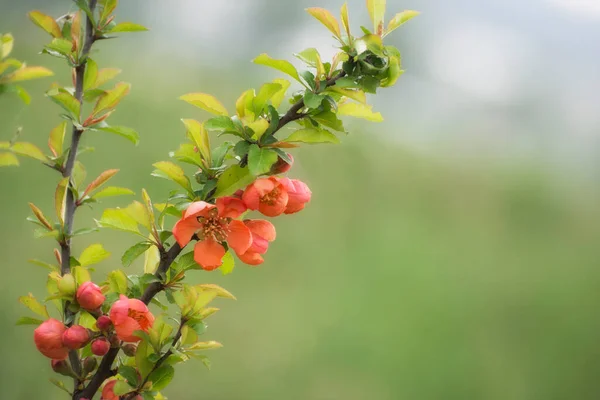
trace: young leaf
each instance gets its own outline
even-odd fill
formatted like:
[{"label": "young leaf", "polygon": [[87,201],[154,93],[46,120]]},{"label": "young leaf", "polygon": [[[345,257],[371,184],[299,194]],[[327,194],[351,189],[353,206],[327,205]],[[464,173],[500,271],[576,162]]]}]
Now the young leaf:
[{"label": "young leaf", "polygon": [[284,140],[287,142],[300,142],[312,144],[319,143],[340,143],[339,139],[335,135],[328,131],[323,129],[311,128],[304,128],[306,129],[301,129],[294,132],[289,137]]},{"label": "young leaf", "polygon": [[123,137],[131,142],[137,146],[139,142],[139,136],[138,132],[131,128],[122,126],[110,126],[107,125],[103,126],[97,126],[92,129],[116,134]]},{"label": "young leaf", "polygon": [[127,380],[128,384],[134,387],[138,386],[138,373],[134,367],[122,365],[123,366],[119,367],[118,374]]},{"label": "young leaf", "polygon": [[17,157],[12,153],[8,152],[0,152],[0,166],[19,166],[19,162]]},{"label": "young leaf", "polygon": [[212,165],[211,158],[210,143],[208,135],[204,126],[199,122],[195,120],[189,119],[182,119],[182,121],[186,127],[188,136],[192,142],[196,145],[201,155],[203,160],[205,160],[208,166]]},{"label": "young leaf", "polygon": [[153,367],[153,363],[149,361],[148,357],[151,353],[151,349],[146,340],[142,340],[139,344],[136,352],[135,359],[136,365],[143,379],[151,372]]},{"label": "young leaf", "polygon": [[135,220],[139,224],[143,226],[151,232],[153,225],[154,221],[151,217],[146,208],[143,204],[137,201],[133,201],[125,210],[129,216]]},{"label": "young leaf", "polygon": [[336,37],[341,39],[341,34],[339,24],[336,18],[327,10],[322,8],[318,8],[314,7],[315,8],[309,8],[305,10],[320,22],[332,32]]},{"label": "young leaf", "polygon": [[382,37],[384,30],[384,20],[386,4],[386,0],[367,0],[367,5],[370,16],[373,23],[374,29],[374,33]]},{"label": "young leaf", "polygon": [[130,22],[123,22],[116,25],[110,30],[106,33],[128,32],[133,32],[148,31],[148,28],[147,28],[142,25]]},{"label": "young leaf", "polygon": [[186,348],[186,350],[204,350],[215,349],[223,347],[224,346],[220,343],[215,341],[209,341],[205,342],[198,342],[193,345]]},{"label": "young leaf", "polygon": [[62,37],[62,33],[60,28],[54,19],[50,16],[46,15],[39,11],[31,11],[28,15],[32,22],[57,39]]},{"label": "young leaf", "polygon": [[171,162],[165,161],[161,161],[163,162],[158,162],[152,165],[157,169],[165,174],[170,179],[177,183],[184,188],[190,192],[193,192],[189,179],[185,174],[182,168],[175,164]]},{"label": "young leaf", "polygon": [[91,276],[89,270],[84,267],[79,266],[75,266],[71,268],[71,272],[74,277],[77,284],[80,285],[86,282],[92,281],[91,280]]},{"label": "young leaf", "polygon": [[344,116],[342,115],[350,116],[358,118],[362,118],[374,122],[380,122],[384,120],[380,112],[374,113],[372,110],[372,106],[362,104],[352,103],[343,103],[338,108],[338,114]]},{"label": "young leaf", "polygon": [[36,300],[34,296],[31,293],[27,296],[23,296],[19,297],[19,301],[33,312],[47,319],[50,317],[48,313],[47,308]]},{"label": "young leaf", "polygon": [[411,10],[406,10],[402,12],[395,15],[389,23],[385,32],[384,37],[402,25],[420,14],[420,12]]},{"label": "young leaf", "polygon": [[152,389],[158,391],[163,389],[170,383],[174,376],[174,369],[171,365],[166,364],[162,365],[151,373],[148,378],[149,381],[152,382]]},{"label": "young leaf", "polygon": [[293,78],[302,83],[295,67],[289,62],[285,60],[277,60],[272,58],[265,53],[263,53],[254,59],[253,62],[260,65],[264,65],[276,69],[289,75]]},{"label": "young leaf", "polygon": [[264,118],[263,119],[262,117],[257,120],[253,122],[249,122],[247,123],[247,127],[251,129],[253,132],[253,138],[259,141],[265,132],[266,132],[270,125],[268,121]]},{"label": "young leaf", "polygon": [[254,89],[249,89],[241,94],[236,103],[236,110],[237,114],[240,119],[246,119],[252,120],[254,119],[253,104],[253,100],[255,96],[255,92]]},{"label": "young leaf", "polygon": [[64,138],[66,133],[67,122],[64,121],[52,130],[50,133],[48,141],[48,146],[56,158],[62,155]]},{"label": "young leaf", "polygon": [[110,169],[112,170],[107,170],[103,172],[93,181],[87,186],[84,192],[81,197],[83,198],[90,194],[93,191],[101,186],[114,176],[119,170],[115,169]]},{"label": "young leaf", "polygon": [[[9,56],[12,51],[14,42],[14,37],[10,34],[3,34],[5,35],[0,35],[0,60],[1,60]],[[4,72],[0,70],[0,73]]]},{"label": "young leaf", "polygon": [[44,67],[23,67],[18,69],[10,74],[0,78],[0,83],[13,83],[41,78],[50,76],[54,75],[52,71]]},{"label": "young leaf", "polygon": [[181,96],[180,99],[188,103],[205,110],[213,114],[217,115],[221,115],[228,116],[228,112],[226,108],[213,96],[208,94],[202,93],[191,93]]},{"label": "young leaf", "polygon": [[341,11],[341,18],[342,24],[348,36],[349,40],[351,40],[351,34],[349,22],[348,7],[347,2],[342,6]]},{"label": "young leaf", "polygon": [[271,100],[271,104],[277,109],[281,104],[285,97],[285,95],[287,91],[291,84],[290,81],[280,78],[279,79],[275,79],[273,82],[277,84],[281,85],[281,89],[274,94],[273,95],[270,100]]},{"label": "young leaf", "polygon": [[387,76],[381,82],[381,87],[389,87],[393,86],[404,72],[401,68],[400,59],[396,57],[390,57],[389,62],[389,66],[387,72]]},{"label": "young leaf", "polygon": [[38,147],[30,143],[26,142],[15,142],[11,148],[14,153],[36,159],[40,161],[45,162],[49,160],[47,158],[43,153]]},{"label": "young leaf", "polygon": [[131,195],[135,194],[133,191],[127,188],[110,186],[101,190],[93,195],[92,198],[97,199],[108,197],[118,196],[125,195]]},{"label": "young leaf", "polygon": [[344,96],[364,104],[366,104],[367,99],[366,98],[366,94],[361,90],[357,90],[347,89],[335,86],[331,86],[326,90],[333,92],[338,93]]},{"label": "young leaf", "polygon": [[158,265],[160,261],[160,252],[156,246],[153,246],[147,250],[144,255],[144,273],[148,273],[152,274],[155,272]]},{"label": "young leaf", "polygon": [[35,319],[37,318],[25,317],[21,317],[17,320],[16,325],[38,325],[44,322],[43,320]]},{"label": "young leaf", "polygon": [[278,157],[277,153],[270,149],[264,148],[260,148],[257,144],[252,144],[249,149],[248,158],[248,168],[250,172],[253,176],[259,176],[268,172],[271,168],[273,164],[277,162]]},{"label": "young leaf", "polygon": [[55,193],[55,208],[56,214],[62,226],[63,223],[64,207],[66,196],[67,191],[67,187],[69,183],[69,178],[67,177],[62,179],[57,186]]},{"label": "young leaf", "polygon": [[233,271],[235,267],[235,260],[233,256],[229,250],[222,259],[222,264],[220,268],[219,269],[223,275],[227,275],[233,272]]},{"label": "young leaf", "polygon": [[254,181],[255,177],[249,172],[248,168],[243,168],[236,164],[234,164],[225,170],[218,180],[217,184],[217,188],[214,194],[215,198],[231,195],[239,189],[242,189]]},{"label": "young leaf", "polygon": [[201,285],[197,285],[197,287],[203,290],[208,291],[214,291],[217,293],[217,297],[225,298],[228,299],[237,300],[235,296],[231,293],[225,289],[218,285],[214,284],[199,284]]},{"label": "young leaf", "polygon": [[102,244],[92,244],[85,249],[81,254],[78,260],[81,266],[84,267],[94,264],[98,263],[109,257],[111,253],[105,250]]},{"label": "young leaf", "polygon": [[117,6],[118,4],[118,0],[106,0],[104,3],[104,7],[100,16],[100,21],[103,23],[108,20],[108,19]]},{"label": "young leaf", "polygon": [[316,93],[310,91],[306,91],[304,98],[304,102],[305,106],[311,109],[315,109],[319,107],[325,98],[325,96],[320,94],[314,94]]},{"label": "young leaf", "polygon": [[270,99],[282,89],[282,86],[278,83],[265,83],[260,89],[257,95],[253,100],[254,111],[255,115],[259,115],[263,112],[265,107]]},{"label": "young leaf", "polygon": [[95,83],[90,89],[96,88],[101,86],[103,85],[110,80],[114,78],[122,72],[120,69],[112,68],[105,68],[98,71],[98,76]]},{"label": "young leaf", "polygon": [[113,89],[108,91],[102,96],[98,100],[95,106],[93,111],[93,115],[97,115],[105,111],[112,109],[117,106],[124,96],[125,96],[130,92],[131,86],[129,83],[120,82]]},{"label": "young leaf", "polygon": [[121,259],[122,263],[124,267],[128,267],[152,245],[152,243],[146,242],[140,242],[126,250]]},{"label": "young leaf", "polygon": [[28,203],[31,209],[36,217],[40,222],[41,223],[50,230],[54,230],[51,224],[44,215],[42,211],[36,206],[32,203]]},{"label": "young leaf", "polygon": [[113,393],[119,397],[119,398],[123,398],[125,394],[132,392],[135,389],[126,382],[121,380],[117,380],[113,388]]},{"label": "young leaf", "polygon": [[98,66],[96,62],[91,58],[87,58],[86,64],[86,68],[84,76],[83,87],[84,91],[96,86],[95,85],[98,78]]},{"label": "young leaf", "polygon": [[127,290],[127,277],[123,271],[119,270],[114,270],[109,273],[108,277],[108,281],[111,291],[121,294],[126,294]]},{"label": "young leaf", "polygon": [[314,48],[309,48],[295,55],[296,57],[303,61],[310,66],[311,66],[317,70],[317,77],[325,73],[324,65],[323,64],[319,52]]},{"label": "young leaf", "polygon": [[62,90],[56,89],[52,89],[46,93],[46,94],[51,100],[60,106],[70,114],[74,118],[79,121],[80,113],[80,109],[81,105],[74,96],[69,93],[63,89]]},{"label": "young leaf", "polygon": [[138,223],[128,214],[126,210],[120,209],[106,209],[103,213],[102,217],[97,223],[102,227],[106,227],[133,233],[141,234],[138,227]]}]

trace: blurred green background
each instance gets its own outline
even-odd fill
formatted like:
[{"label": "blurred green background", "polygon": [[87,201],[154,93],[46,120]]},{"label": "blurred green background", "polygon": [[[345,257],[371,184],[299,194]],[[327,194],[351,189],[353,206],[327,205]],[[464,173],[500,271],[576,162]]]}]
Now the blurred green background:
[{"label": "blurred green background", "polygon": [[[290,175],[307,181],[313,191],[313,200],[305,212],[276,219],[278,237],[261,268],[250,268],[239,263],[232,275],[196,272],[193,281],[222,284],[239,298],[237,302],[220,302],[221,312],[209,320],[208,339],[221,341],[226,347],[210,353],[214,368],[209,372],[197,361],[179,367],[174,383],[164,392],[170,399],[411,400],[446,399],[524,400],[597,399],[600,392],[600,245],[600,202],[597,94],[600,88],[598,44],[600,10],[594,2],[553,0],[427,1],[388,1],[390,13],[411,7],[425,12],[390,38],[402,51],[407,72],[398,85],[372,100],[387,120],[380,126],[347,121],[351,133],[341,146],[306,147],[293,152],[297,161]],[[122,0],[121,20],[134,20],[153,30],[101,43],[96,58],[101,67],[122,67],[121,79],[133,83],[133,90],[110,122],[135,127],[142,136],[138,148],[118,137],[89,133],[83,141],[97,150],[82,157],[91,179],[106,168],[122,169],[112,183],[136,190],[146,187],[158,202],[173,188],[168,182],[150,177],[151,163],[166,159],[185,137],[180,118],[205,118],[203,113],[176,99],[181,94],[196,91],[215,93],[230,108],[240,92],[278,75],[248,61],[263,51],[280,58],[314,45],[327,55],[333,52],[329,34],[302,10],[310,5],[339,9],[341,0],[282,1]],[[25,159],[20,168],[0,169],[2,208],[0,234],[3,255],[0,300],[0,383],[3,399],[64,399],[65,395],[49,383],[49,362],[34,349],[31,328],[13,326],[17,318],[27,312],[16,300],[27,291],[44,298],[45,271],[26,262],[28,258],[52,259],[52,241],[33,240],[27,202],[33,202],[50,214],[57,174]],[[47,38],[27,21],[25,11],[37,8],[56,17],[69,10],[70,1],[0,0],[0,30],[16,36],[16,57],[54,69],[56,80],[68,85],[69,73],[61,63],[37,53]],[[44,147],[49,130],[59,123],[58,109],[42,96],[52,79],[26,85],[34,95],[31,107],[22,106],[16,98],[0,97],[0,140],[7,140],[22,126],[23,138]],[[75,253],[100,240],[114,256],[99,267],[94,279],[101,281],[106,271],[120,266],[120,254],[136,240],[122,233],[104,232],[75,241]],[[363,1],[349,2],[354,29],[368,21]],[[91,226],[101,209],[78,211],[75,227]],[[111,207],[128,204],[128,198],[105,201]]]}]

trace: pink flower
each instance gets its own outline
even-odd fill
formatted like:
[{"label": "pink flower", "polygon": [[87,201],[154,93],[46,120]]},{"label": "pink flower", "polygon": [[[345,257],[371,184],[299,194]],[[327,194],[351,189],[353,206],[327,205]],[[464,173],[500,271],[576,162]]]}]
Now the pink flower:
[{"label": "pink flower", "polygon": [[52,318],[45,321],[36,328],[34,332],[34,341],[38,350],[46,357],[57,360],[63,360],[67,358],[69,349],[63,344],[62,337],[67,328],[62,322]]},{"label": "pink flower", "polygon": [[252,234],[252,244],[248,250],[244,254],[238,255],[241,261],[250,265],[258,265],[264,262],[263,255],[268,251],[269,242],[275,241],[276,235],[275,227],[269,221],[263,220],[245,220],[244,223],[250,230]]},{"label": "pink flower", "polygon": [[311,198],[312,192],[305,183],[299,180],[286,178],[280,178],[280,183],[284,186],[288,194],[288,201],[285,210],[285,214],[292,214],[297,212],[301,210],[305,207],[305,204],[309,202]]},{"label": "pink flower", "polygon": [[288,193],[278,178],[273,177],[258,179],[247,187],[243,194],[242,199],[248,208],[252,210],[257,210],[266,216],[273,217],[280,215],[286,210],[286,206],[288,202]]},{"label": "pink flower", "polygon": [[111,320],[115,328],[116,333],[119,339],[126,342],[137,342],[142,339],[134,335],[134,331],[142,331],[147,332],[152,326],[154,322],[154,317],[150,312],[147,306],[141,301],[137,299],[130,299],[123,295],[121,295],[119,300],[114,303],[109,314]]},{"label": "pink flower", "polygon": [[79,349],[83,347],[89,342],[90,336],[88,330],[82,326],[78,325],[74,325],[69,328],[63,333],[62,338],[63,344],[70,349],[74,350]]},{"label": "pink flower", "polygon": [[87,281],[89,282],[85,282],[78,288],[76,296],[78,302],[81,307],[87,310],[92,311],[98,309],[102,305],[105,300],[105,297],[98,286],[92,282]]},{"label": "pink flower", "polygon": [[213,270],[221,266],[226,250],[223,244],[227,243],[238,255],[247,251],[251,244],[251,233],[242,221],[236,220],[247,208],[242,200],[232,197],[217,198],[216,206],[202,201],[192,203],[184,213],[182,218],[174,225],[173,234],[178,243],[182,248],[190,242],[193,236],[197,235],[199,239],[194,248],[194,259],[204,270]]}]

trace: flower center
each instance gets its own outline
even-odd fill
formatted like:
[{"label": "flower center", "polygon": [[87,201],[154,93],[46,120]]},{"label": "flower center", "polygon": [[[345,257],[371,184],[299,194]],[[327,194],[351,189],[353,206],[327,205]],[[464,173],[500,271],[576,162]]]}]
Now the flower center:
[{"label": "flower center", "polygon": [[201,240],[208,239],[212,239],[218,242],[226,241],[229,230],[228,226],[231,221],[231,218],[218,217],[218,211],[216,208],[209,211],[208,217],[198,217],[198,222],[202,225],[197,233]]},{"label": "flower center", "polygon": [[275,187],[274,189],[264,195],[260,198],[260,202],[268,205],[273,206],[276,202],[279,196],[280,192],[279,188]]},{"label": "flower center", "polygon": [[140,326],[143,330],[147,330],[148,329],[150,324],[148,319],[144,313],[134,310],[130,309],[128,311],[128,317],[129,317],[135,320]]}]

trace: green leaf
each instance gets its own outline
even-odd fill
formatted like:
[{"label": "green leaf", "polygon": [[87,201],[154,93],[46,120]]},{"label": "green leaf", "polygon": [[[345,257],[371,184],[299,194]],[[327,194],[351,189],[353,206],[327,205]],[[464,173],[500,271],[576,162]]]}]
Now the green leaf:
[{"label": "green leaf", "polygon": [[103,213],[102,217],[97,223],[102,227],[106,227],[123,231],[128,232],[134,233],[141,234],[138,227],[138,223],[128,214],[126,210],[120,209],[106,209]]},{"label": "green leaf", "polygon": [[325,96],[320,94],[316,94],[310,91],[306,91],[304,98],[304,102],[305,104],[308,108],[315,109],[319,107],[324,99],[325,99]]},{"label": "green leaf", "polygon": [[108,277],[108,281],[111,291],[121,294],[126,294],[127,290],[127,276],[123,271],[119,270],[114,270],[109,273]]},{"label": "green leaf", "polygon": [[390,21],[388,25],[385,34],[382,36],[384,37],[402,25],[420,14],[420,12],[412,10],[406,10],[402,12],[395,15]]},{"label": "green leaf", "polygon": [[135,194],[133,191],[127,188],[110,186],[103,189],[92,196],[92,198],[97,199],[108,197],[124,195],[131,195]]},{"label": "green leaf", "polygon": [[327,88],[327,92],[328,91],[334,92],[346,97],[364,104],[366,104],[366,100],[367,101],[365,92],[361,90],[355,90],[343,88],[335,86]]},{"label": "green leaf", "polygon": [[193,345],[186,348],[186,350],[206,350],[215,349],[223,347],[224,346],[220,343],[216,341],[207,341],[205,342],[198,342]]},{"label": "green leaf", "polygon": [[317,143],[340,143],[339,139],[333,134],[327,130],[314,128],[306,128],[298,130],[293,133],[287,138],[283,141],[290,142],[300,142],[312,144]]},{"label": "green leaf", "polygon": [[39,148],[34,145],[30,143],[24,142],[17,142],[12,145],[11,149],[13,152],[23,156],[27,156],[44,162],[48,161],[47,157],[43,153]]},{"label": "green leaf", "polygon": [[75,0],[75,2],[79,8],[83,11],[84,11],[88,18],[92,21],[92,25],[95,25],[95,21],[93,13],[89,7],[87,0]]},{"label": "green leaf", "polygon": [[126,209],[126,211],[130,217],[134,219],[137,223],[143,226],[151,232],[153,226],[154,220],[149,213],[145,205],[137,201],[133,201]]},{"label": "green leaf", "polygon": [[22,87],[18,85],[14,85],[13,88],[17,94],[26,105],[29,105],[31,102],[31,97],[27,91]]},{"label": "green leaf", "polygon": [[259,176],[268,172],[269,172],[273,164],[277,162],[278,157],[277,153],[270,149],[266,148],[260,148],[257,144],[252,144],[249,149],[248,158],[248,168],[250,172],[254,176]]},{"label": "green leaf", "polygon": [[130,84],[122,82],[116,84],[113,89],[108,91],[98,99],[93,111],[93,115],[97,115],[101,113],[112,109],[117,106],[122,99],[130,92],[131,86]]},{"label": "green leaf", "polygon": [[404,72],[401,68],[400,61],[397,57],[390,57],[389,62],[389,66],[387,72],[387,76],[381,82],[381,87],[389,87],[393,86]]},{"label": "green leaf", "polygon": [[121,259],[122,263],[124,267],[128,267],[140,256],[150,247],[154,244],[147,242],[140,242],[126,250]]},{"label": "green leaf", "polygon": [[88,90],[94,87],[98,78],[98,66],[96,62],[91,58],[87,58],[83,84],[83,91]]},{"label": "green leaf", "polygon": [[55,193],[55,208],[56,214],[62,226],[64,220],[63,220],[65,201],[66,199],[67,187],[69,183],[69,177],[65,177],[67,178],[62,179],[57,186]]},{"label": "green leaf", "polygon": [[206,162],[208,167],[212,164],[211,160],[210,141],[206,130],[203,124],[195,120],[189,119],[182,119],[182,121],[186,127],[187,131],[187,135],[190,140],[195,144],[199,151],[202,157]]},{"label": "green leaf", "polygon": [[91,192],[100,187],[114,176],[114,175],[120,171],[116,169],[110,169],[112,170],[107,170],[103,172],[87,186],[84,192],[81,197],[84,197],[90,194]]},{"label": "green leaf", "polygon": [[67,58],[71,55],[72,51],[73,43],[68,40],[60,38],[54,38],[51,43],[45,46],[44,51],[49,54],[55,56],[62,58]]},{"label": "green leaf", "polygon": [[51,99],[51,100],[60,106],[72,116],[75,120],[79,120],[80,116],[80,109],[81,105],[74,96],[64,90],[52,89],[45,94]]},{"label": "green leaf", "polygon": [[321,57],[317,49],[313,48],[308,48],[301,52],[294,55],[308,65],[316,69],[317,71],[317,77],[325,73],[324,66],[322,62]]},{"label": "green leaf", "polygon": [[105,0],[104,2],[104,6],[102,12],[100,16],[100,21],[104,23],[106,21],[107,21],[113,11],[114,11],[118,4],[118,0]]},{"label": "green leaf", "polygon": [[152,390],[156,390],[159,391],[163,389],[170,383],[174,376],[174,368],[170,365],[161,365],[160,367],[153,371],[150,375],[148,379],[152,384]]},{"label": "green leaf", "polygon": [[151,349],[150,349],[146,340],[144,340],[139,343],[136,353],[135,359],[137,367],[143,379],[149,374],[153,367],[153,363],[149,361],[148,357],[151,353]]},{"label": "green leaf", "polygon": [[86,328],[87,329],[97,332],[98,330],[97,326],[96,325],[96,318],[94,317],[89,313],[85,311],[81,311],[79,319],[78,324]]},{"label": "green leaf", "polygon": [[96,88],[101,86],[110,80],[114,78],[122,72],[120,69],[112,68],[105,68],[98,71],[98,77],[95,83],[92,88]]},{"label": "green leaf", "polygon": [[362,118],[374,122],[380,122],[384,120],[380,112],[374,113],[372,110],[372,106],[362,104],[352,103],[346,103],[339,105],[338,110],[338,115],[344,116],[342,115],[350,116],[358,118]]},{"label": "green leaf", "polygon": [[227,116],[218,116],[208,119],[204,124],[204,128],[211,131],[230,132],[237,132],[237,128],[231,118]]},{"label": "green leaf", "polygon": [[263,135],[267,130],[268,129],[270,124],[269,123],[266,119],[261,117],[257,120],[253,122],[249,122],[247,123],[247,127],[251,129],[253,133],[252,137],[256,140],[260,140]]},{"label": "green leaf", "polygon": [[12,153],[8,152],[0,152],[0,166],[19,166],[19,162],[17,157]]},{"label": "green leaf", "polygon": [[175,164],[171,162],[165,161],[161,161],[163,162],[158,162],[152,165],[157,169],[165,174],[170,179],[177,183],[184,188],[193,194],[193,190],[189,180],[182,168]]},{"label": "green leaf", "polygon": [[134,387],[138,386],[138,373],[134,367],[122,365],[119,369],[117,373],[126,379],[128,384]]},{"label": "green leaf", "polygon": [[62,37],[62,33],[60,28],[54,19],[50,16],[46,15],[39,11],[31,11],[28,15],[32,22],[54,37],[58,38]]},{"label": "green leaf", "polygon": [[349,21],[348,6],[345,2],[341,9],[341,18],[342,24],[349,38],[350,41],[351,35]]},{"label": "green leaf", "polygon": [[233,271],[235,267],[235,260],[233,256],[230,251],[228,251],[223,258],[221,267],[219,269],[223,275],[227,275],[233,272]]},{"label": "green leaf", "polygon": [[324,111],[318,114],[311,116],[311,118],[319,123],[324,126],[335,130],[341,132],[346,132],[342,122],[339,118],[338,120],[336,113],[329,110],[328,111]]},{"label": "green leaf", "polygon": [[213,114],[217,115],[221,115],[228,116],[228,112],[226,108],[213,96],[208,94],[202,93],[190,93],[180,97],[180,99],[185,101],[188,103],[205,110]]},{"label": "green leaf", "polygon": [[36,318],[26,317],[25,317],[21,317],[17,320],[16,325],[38,325],[45,321],[37,319]]},{"label": "green leaf", "polygon": [[254,59],[253,62],[260,65],[264,65],[276,69],[289,75],[293,78],[302,83],[295,67],[289,62],[285,60],[278,60],[274,59],[267,55],[268,54],[263,53]]},{"label": "green leaf", "polygon": [[126,382],[118,379],[113,388],[113,393],[118,396],[121,396],[131,392],[135,389]]},{"label": "green leaf", "polygon": [[144,257],[144,273],[155,273],[156,270],[160,261],[160,252],[156,246],[152,246],[145,252]]},{"label": "green leaf", "polygon": [[107,126],[98,126],[93,129],[97,130],[116,134],[123,137],[131,142],[137,146],[139,142],[139,135],[137,131],[131,128],[122,126],[111,126],[105,125]]},{"label": "green leaf", "polygon": [[267,83],[262,85],[259,91],[253,101],[254,111],[255,114],[258,115],[262,114],[268,101],[283,88],[279,83]]},{"label": "green leaf", "polygon": [[80,265],[84,267],[90,265],[98,263],[109,257],[111,253],[105,250],[102,244],[92,244],[85,249],[80,255],[79,260]]},{"label": "green leaf", "polygon": [[374,29],[374,33],[380,36],[383,34],[384,28],[384,20],[386,5],[386,0],[367,0],[367,5],[370,16],[373,23]]},{"label": "green leaf", "polygon": [[30,80],[37,79],[54,75],[52,71],[44,67],[37,66],[35,67],[23,67],[5,76],[0,78],[0,83],[13,83]]},{"label": "green leaf", "polygon": [[9,56],[12,51],[14,42],[14,37],[10,34],[3,34],[5,35],[0,35],[0,60],[1,60]]},{"label": "green leaf", "polygon": [[68,390],[63,382],[58,380],[54,378],[49,378],[49,381],[60,389],[64,391],[70,395],[68,396],[72,396],[72,395],[71,391]]},{"label": "green leaf", "polygon": [[48,145],[53,154],[57,157],[62,156],[64,139],[66,132],[67,123],[68,122],[64,121],[52,130],[50,133],[48,141]]},{"label": "green leaf", "polygon": [[285,97],[287,91],[291,84],[289,80],[278,78],[280,79],[276,79],[273,81],[276,85],[277,84],[281,85],[281,89],[272,96],[270,100],[271,100],[272,105],[277,109],[281,104]]},{"label": "green leaf", "polygon": [[360,38],[355,41],[355,48],[358,54],[362,54],[368,50],[369,51],[378,56],[382,57],[384,56],[383,49],[383,43],[381,37],[377,35],[372,34],[370,35],[365,35],[364,37]]},{"label": "green leaf", "polygon": [[89,270],[84,267],[79,266],[75,266],[71,268],[71,272],[74,277],[77,284],[78,285],[91,281],[91,276]]},{"label": "green leaf", "polygon": [[128,32],[133,32],[148,31],[148,28],[147,28],[142,25],[130,22],[124,22],[116,24],[111,30],[110,30],[106,33]]},{"label": "green leaf", "polygon": [[251,120],[254,118],[253,105],[253,100],[255,96],[255,92],[254,89],[249,89],[241,94],[236,103],[236,113],[240,119],[245,119],[247,116],[247,119]]},{"label": "green leaf", "polygon": [[336,37],[341,39],[341,33],[339,24],[337,20],[328,10],[321,8],[314,7],[309,9],[305,10],[320,22],[332,32]]},{"label": "green leaf", "polygon": [[218,180],[217,187],[214,197],[216,198],[230,195],[234,193],[239,189],[245,188],[248,185],[253,182],[255,178],[249,171],[247,167],[243,168],[236,164],[234,164],[225,170]]},{"label": "green leaf", "polygon": [[37,301],[31,293],[27,296],[23,296],[19,297],[19,302],[24,305],[36,314],[41,316],[47,319],[50,318],[46,307]]}]

